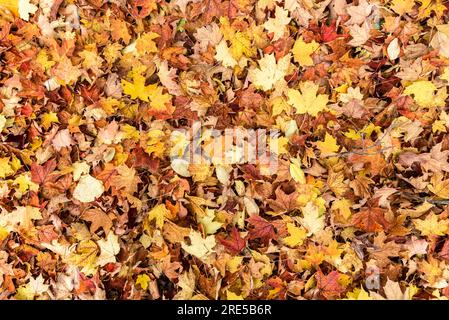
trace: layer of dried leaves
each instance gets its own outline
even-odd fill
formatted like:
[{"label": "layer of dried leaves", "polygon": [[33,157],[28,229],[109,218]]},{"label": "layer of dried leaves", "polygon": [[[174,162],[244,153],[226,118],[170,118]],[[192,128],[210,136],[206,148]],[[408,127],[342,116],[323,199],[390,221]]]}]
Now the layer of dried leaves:
[{"label": "layer of dried leaves", "polygon": [[[443,0],[223,0],[73,0],[0,0],[0,207],[0,299],[444,299],[449,296],[449,145],[447,103],[449,80],[449,4]],[[183,139],[170,139],[176,129],[189,129],[196,120],[206,128],[222,129],[238,127],[281,130],[277,138],[279,167],[274,174],[266,175],[262,164],[211,165],[172,163],[169,156],[183,148]],[[213,140],[209,135],[202,143],[206,146]]]}]

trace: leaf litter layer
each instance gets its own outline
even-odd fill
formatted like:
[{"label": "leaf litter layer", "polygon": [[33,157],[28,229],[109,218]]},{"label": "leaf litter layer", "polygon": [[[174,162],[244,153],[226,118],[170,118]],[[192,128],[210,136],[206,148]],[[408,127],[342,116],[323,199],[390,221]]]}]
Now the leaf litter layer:
[{"label": "leaf litter layer", "polygon": [[[204,0],[111,0],[0,0],[0,299],[447,299],[449,295],[449,147],[447,103],[449,80],[449,2],[442,0],[283,0]],[[225,154],[235,162],[191,163],[172,159],[185,153],[189,143],[179,130],[190,130],[197,122],[201,123],[203,151],[210,155],[218,138],[210,131],[230,128],[279,130],[266,141],[277,162],[274,172],[262,162],[240,162],[245,149],[236,142]]]}]

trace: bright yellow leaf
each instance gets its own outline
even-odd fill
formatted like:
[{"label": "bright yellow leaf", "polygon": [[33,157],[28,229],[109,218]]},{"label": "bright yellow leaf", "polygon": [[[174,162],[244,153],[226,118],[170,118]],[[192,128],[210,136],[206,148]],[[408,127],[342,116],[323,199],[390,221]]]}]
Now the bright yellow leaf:
[{"label": "bright yellow leaf", "polygon": [[0,178],[4,178],[15,173],[11,166],[9,162],[10,162],[10,158],[8,157],[4,158],[0,158]]},{"label": "bright yellow leaf", "polygon": [[294,247],[302,245],[304,240],[307,238],[307,231],[302,227],[297,227],[292,223],[287,223],[287,228],[290,235],[282,240],[287,245],[291,247]]},{"label": "bright yellow leaf", "polygon": [[292,105],[296,110],[297,114],[309,114],[315,117],[317,116],[319,112],[327,110],[326,106],[328,102],[328,96],[324,94],[317,94],[318,92],[319,86],[313,82],[307,81],[299,84],[300,91],[292,89],[288,89],[288,103]]},{"label": "bright yellow leaf", "polygon": [[335,154],[339,149],[339,145],[337,143],[336,139],[331,135],[326,132],[325,138],[324,141],[319,141],[316,143],[317,147],[321,152],[321,157],[324,157]]},{"label": "bright yellow leaf", "polygon": [[[164,204],[159,204],[150,211],[147,217],[147,221],[150,222],[154,220],[156,221],[156,226],[161,230],[164,224],[165,217],[170,214],[170,211],[166,208]],[[146,227],[147,230],[150,227]]]},{"label": "bright yellow leaf", "polygon": [[307,43],[303,41],[302,37],[297,40],[296,41],[293,47],[292,51],[294,59],[297,62],[302,66],[311,66],[314,64],[311,55],[317,51],[320,47],[320,45],[314,41]]}]

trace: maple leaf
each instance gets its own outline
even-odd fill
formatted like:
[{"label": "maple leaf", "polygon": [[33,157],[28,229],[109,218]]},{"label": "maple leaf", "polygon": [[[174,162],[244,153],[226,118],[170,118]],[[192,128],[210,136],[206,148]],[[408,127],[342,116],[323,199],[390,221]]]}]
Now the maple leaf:
[{"label": "maple leaf", "polygon": [[[436,86],[431,82],[426,80],[422,80],[418,81],[415,81],[404,90],[404,94],[413,95],[414,100],[422,107],[445,106],[445,100],[447,96],[446,89],[441,90],[437,90]],[[437,91],[437,93],[434,92]]]},{"label": "maple leaf", "polygon": [[430,17],[431,12],[434,12],[438,18],[441,18],[447,9],[446,7],[441,0],[423,0],[419,1],[422,4],[419,8],[419,18],[425,18]]},{"label": "maple leaf", "polygon": [[264,242],[267,243],[272,239],[276,238],[275,228],[274,228],[273,224],[258,215],[254,215],[245,220],[249,222],[252,227],[249,231],[249,239],[253,240],[254,239],[260,239]]},{"label": "maple leaf", "polygon": [[214,252],[214,248],[216,244],[215,237],[214,235],[209,236],[204,239],[198,231],[191,230],[189,236],[190,244],[183,242],[181,245],[183,250],[190,254],[195,256],[200,259],[205,258]]},{"label": "maple leaf", "polygon": [[313,61],[311,57],[311,55],[317,51],[320,47],[320,45],[314,41],[307,43],[303,41],[302,37],[297,40],[296,41],[294,45],[292,50],[293,56],[296,62],[297,62],[302,66],[311,66],[313,65]]},{"label": "maple leaf", "polygon": [[16,299],[21,300],[33,300],[35,297],[40,295],[44,293],[49,289],[49,285],[44,284],[44,279],[41,273],[38,277],[34,278],[30,278],[29,282],[25,285],[19,287],[15,296]]},{"label": "maple leaf", "polygon": [[279,188],[275,190],[276,199],[275,200],[269,199],[268,202],[271,208],[276,212],[287,212],[296,209],[298,206],[298,192],[295,191],[289,194],[287,194],[280,188]]},{"label": "maple leaf", "polygon": [[10,162],[10,158],[0,158],[0,178],[5,178],[5,177],[13,174],[14,172],[14,171],[9,163]]},{"label": "maple leaf", "polygon": [[195,290],[196,284],[196,278],[195,274],[192,269],[189,269],[189,271],[184,271],[179,277],[178,281],[177,286],[181,288],[181,290],[172,298],[175,300],[184,300],[192,298],[192,296]]},{"label": "maple leaf", "polygon": [[337,143],[336,139],[331,135],[326,132],[324,141],[319,141],[316,143],[317,147],[321,152],[321,157],[326,157],[330,155],[334,155],[339,149],[339,145]]},{"label": "maple leaf", "polygon": [[354,25],[353,25],[349,27],[349,32],[352,37],[352,40],[347,43],[350,45],[356,47],[364,45],[370,38],[371,37],[370,32],[370,27],[369,25],[366,21],[362,26]]},{"label": "maple leaf", "polygon": [[[396,282],[392,281],[388,278],[386,283],[383,289],[384,289],[385,296],[387,300],[411,300],[413,296],[417,293],[416,287],[411,286],[406,288],[405,292],[403,292],[398,282]],[[377,300],[384,300],[385,298],[374,292],[371,292],[371,296]]]},{"label": "maple leaf", "polygon": [[49,181],[54,181],[54,179],[52,175],[52,173],[55,169],[57,165],[55,160],[53,159],[48,161],[43,165],[43,166],[36,163],[32,163],[31,166],[31,177],[32,181],[40,185],[42,185]]},{"label": "maple leaf", "polygon": [[215,234],[219,228],[221,228],[223,224],[213,220],[215,219],[215,215],[214,210],[208,209],[208,207],[205,211],[206,215],[200,218],[199,221],[203,226],[205,230],[206,234]]},{"label": "maple leaf", "polygon": [[82,267],[81,271],[87,275],[93,274],[96,270],[96,266],[98,250],[98,246],[94,241],[90,240],[84,240],[79,242],[76,248],[76,252],[71,253],[68,257],[68,261],[78,266]]},{"label": "maple leaf", "polygon": [[296,110],[297,114],[309,114],[315,117],[319,114],[317,113],[327,110],[326,106],[328,102],[328,96],[324,94],[317,94],[318,92],[319,86],[313,82],[307,81],[299,84],[300,91],[292,89],[288,89],[288,103],[292,105]]},{"label": "maple leaf", "polygon": [[308,236],[315,234],[323,229],[325,224],[325,216],[321,214],[319,209],[313,202],[308,202],[304,208],[302,208],[303,217],[299,219],[301,223],[308,231]]},{"label": "maple leaf", "polygon": [[321,29],[321,33],[322,41],[326,43],[326,42],[330,42],[338,38],[339,36],[336,31],[337,27],[336,26],[336,20],[332,20],[330,25],[322,24]]},{"label": "maple leaf", "polygon": [[142,182],[137,174],[136,170],[125,165],[121,165],[116,168],[117,175],[111,176],[111,182],[116,189],[120,189],[129,194],[134,194],[138,189],[138,184]]},{"label": "maple leaf", "polygon": [[431,183],[427,186],[429,190],[430,191],[435,194],[439,197],[446,199],[449,199],[449,179],[447,179],[443,180],[443,176],[440,174],[435,174],[431,177],[430,182]]},{"label": "maple leaf", "polygon": [[232,68],[236,66],[237,62],[231,54],[231,52],[227,45],[225,40],[221,40],[221,41],[216,47],[216,52],[215,56],[214,56],[217,61],[221,62],[223,66]]},{"label": "maple leaf", "polygon": [[333,271],[326,275],[324,275],[320,268],[315,274],[315,276],[317,283],[317,288],[322,296],[327,299],[332,299],[338,297],[346,291],[345,287],[339,283],[339,281],[341,274],[337,271]]},{"label": "maple leaf", "polygon": [[267,20],[264,24],[265,29],[268,30],[269,33],[273,33],[273,41],[277,40],[283,36],[285,32],[285,26],[288,25],[291,20],[292,19],[287,16],[289,15],[289,11],[285,10],[282,8],[278,6],[276,6],[275,13],[275,18],[271,18]]},{"label": "maple leaf", "polygon": [[235,255],[240,253],[246,246],[246,239],[241,237],[239,232],[237,228],[233,226],[230,233],[230,237],[227,239],[221,236],[217,236],[217,238],[222,245],[226,247],[231,253]]},{"label": "maple leaf", "polygon": [[[164,225],[165,217],[169,215],[170,211],[168,210],[164,204],[160,204],[151,209],[151,210],[148,214],[147,218],[148,222],[150,222],[154,220],[156,221],[156,225],[160,230]],[[149,230],[151,230],[149,226],[144,227]]]},{"label": "maple leaf", "polygon": [[90,231],[91,233],[95,233],[99,228],[103,228],[104,232],[107,234],[111,229],[113,224],[111,219],[105,212],[98,208],[87,209],[82,215],[82,218],[87,221],[91,222]]},{"label": "maple leaf", "polygon": [[345,23],[348,25],[361,24],[366,21],[366,19],[371,13],[373,9],[374,5],[370,4],[367,0],[362,0],[358,2],[358,5],[352,5],[347,7],[347,12],[350,16],[351,18]]},{"label": "maple leaf", "polygon": [[385,230],[389,228],[390,224],[385,218],[384,214],[385,210],[381,208],[377,207],[372,207],[368,208],[363,209],[352,217],[352,224],[357,227],[367,232],[377,232]]},{"label": "maple leaf", "polygon": [[249,76],[255,86],[265,91],[271,90],[276,84],[282,80],[287,73],[290,63],[291,55],[289,54],[280,59],[277,63],[274,54],[269,54],[261,58],[258,62],[260,69],[251,69],[249,72]]},{"label": "maple leaf", "polygon": [[287,227],[289,235],[290,236],[284,238],[283,241],[285,244],[291,247],[296,247],[302,245],[304,240],[307,238],[307,231],[303,228],[297,227],[292,223],[287,223]]},{"label": "maple leaf", "polygon": [[172,100],[170,94],[163,94],[162,89],[156,84],[145,85],[146,78],[140,74],[140,69],[135,69],[137,70],[133,70],[132,75],[133,83],[129,82],[125,80],[121,80],[121,82],[124,93],[130,95],[132,99],[139,99],[146,102],[150,102],[150,104],[154,109],[159,110],[165,110],[165,104]]},{"label": "maple leaf", "polygon": [[140,285],[140,286],[143,290],[147,290],[148,286],[149,283],[151,279],[150,278],[147,274],[139,274],[136,280],[136,285]]},{"label": "maple leaf", "polygon": [[109,263],[113,263],[117,261],[116,260],[115,256],[119,253],[120,250],[120,246],[118,240],[118,236],[112,233],[109,233],[106,239],[100,239],[97,243],[100,249],[100,254],[97,259],[95,263],[99,266],[103,266]]},{"label": "maple leaf", "polygon": [[438,215],[436,215],[432,212],[433,213],[428,214],[424,220],[418,219],[413,220],[415,227],[420,231],[423,236],[431,236],[433,235],[442,236],[447,233],[449,225],[449,221],[444,220],[440,220]]}]

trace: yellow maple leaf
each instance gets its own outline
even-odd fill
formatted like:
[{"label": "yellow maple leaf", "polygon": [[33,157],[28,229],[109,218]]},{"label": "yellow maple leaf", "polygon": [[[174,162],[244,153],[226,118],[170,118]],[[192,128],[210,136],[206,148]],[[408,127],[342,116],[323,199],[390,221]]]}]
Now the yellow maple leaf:
[{"label": "yellow maple leaf", "polygon": [[138,283],[143,290],[147,290],[149,284],[150,278],[147,274],[140,274],[139,276],[138,274],[136,281],[136,286]]},{"label": "yellow maple leaf", "polygon": [[214,220],[216,217],[215,211],[211,209],[207,208],[205,209],[206,215],[198,219],[199,221],[203,226],[206,233],[206,234],[210,235],[211,234],[215,234],[217,231],[223,224]]},{"label": "yellow maple leaf", "polygon": [[427,186],[430,191],[435,194],[439,197],[446,199],[449,199],[449,179],[443,180],[443,178],[441,174],[435,174],[431,177],[430,182],[431,183]]},{"label": "yellow maple leaf", "polygon": [[135,43],[135,46],[139,54],[142,55],[149,53],[153,53],[158,51],[156,44],[153,40],[159,37],[158,33],[150,32],[149,33],[145,33],[139,36]]},{"label": "yellow maple leaf", "polygon": [[290,112],[291,108],[291,107],[285,100],[282,96],[277,96],[279,97],[276,97],[271,100],[272,106],[272,115],[275,116],[276,116],[282,113],[283,111],[288,114]]},{"label": "yellow maple leaf", "polygon": [[423,107],[429,107],[436,106],[443,107],[445,104],[445,100],[447,96],[446,88],[439,89],[436,94],[435,92],[437,89],[435,85],[431,82],[426,80],[421,80],[415,82],[407,87],[404,91],[404,94],[412,95],[417,104]]},{"label": "yellow maple leaf", "polygon": [[297,227],[292,223],[287,223],[287,229],[290,235],[282,240],[287,245],[291,247],[294,247],[302,245],[304,240],[307,238],[307,231],[302,227]]},{"label": "yellow maple leaf", "polygon": [[311,57],[312,54],[317,51],[320,47],[320,45],[314,41],[307,43],[303,41],[302,37],[297,40],[296,41],[293,47],[292,51],[294,59],[297,62],[302,66],[311,66],[313,65],[313,61]]},{"label": "yellow maple leaf", "polygon": [[13,185],[18,185],[18,190],[19,190],[21,194],[23,194],[29,190],[32,191],[38,191],[39,187],[39,185],[33,182],[32,182],[30,173],[27,172],[20,175],[13,181]]},{"label": "yellow maple leaf", "polygon": [[282,80],[287,73],[290,63],[291,55],[289,54],[280,59],[276,64],[275,54],[269,54],[261,58],[258,62],[260,69],[251,69],[249,72],[249,76],[251,80],[256,87],[261,89],[265,91],[271,90],[275,84]]},{"label": "yellow maple leaf", "polygon": [[446,8],[442,1],[443,0],[420,0],[421,5],[419,8],[419,13],[418,17],[421,19],[430,17],[430,16],[433,11],[438,18],[442,18],[445,10],[446,10]]},{"label": "yellow maple leaf", "polygon": [[214,57],[217,61],[221,62],[224,67],[228,67],[232,68],[237,65],[237,62],[232,55],[230,50],[227,45],[225,40],[223,39],[216,47],[216,53]]},{"label": "yellow maple leaf", "polygon": [[77,266],[82,267],[81,272],[87,275],[95,274],[96,270],[97,255],[99,250],[97,245],[94,241],[90,240],[83,240],[76,246],[76,251],[70,254],[67,260]]},{"label": "yellow maple leaf", "polygon": [[321,152],[321,157],[324,157],[335,154],[339,149],[339,145],[338,145],[336,140],[333,136],[326,132],[325,138],[324,141],[320,141],[316,142],[317,149],[318,148]]},{"label": "yellow maple leaf", "polygon": [[309,114],[316,117],[319,112],[326,110],[326,106],[328,102],[328,96],[324,94],[318,94],[317,96],[319,86],[311,81],[307,81],[299,84],[300,91],[292,89],[288,89],[288,103],[292,105],[296,110],[297,114]]},{"label": "yellow maple leaf", "polygon": [[125,80],[121,80],[121,82],[124,93],[130,95],[132,99],[139,99],[146,102],[150,102],[150,106],[157,110],[165,110],[166,108],[165,104],[171,101],[171,95],[162,93],[163,89],[156,84],[145,85],[145,77],[140,74],[143,68],[135,68],[132,72],[132,77],[133,81],[132,83]]},{"label": "yellow maple leaf", "polygon": [[264,24],[265,29],[268,30],[269,33],[273,33],[273,40],[275,41],[283,37],[284,34],[286,30],[286,27],[292,19],[287,16],[289,15],[289,11],[282,8],[278,6],[276,6],[275,13],[275,18],[269,18]]},{"label": "yellow maple leaf", "polygon": [[449,221],[440,220],[438,215],[435,215],[432,211],[424,220],[418,219],[413,220],[415,227],[420,231],[423,236],[428,236],[435,235],[442,236],[447,233]]},{"label": "yellow maple leaf", "polygon": [[171,102],[172,97],[171,95],[167,93],[163,93],[163,88],[157,85],[151,93],[150,98],[151,100],[150,105],[153,109],[161,111],[166,110],[167,110],[166,104],[170,102]]},{"label": "yellow maple leaf", "polygon": [[332,210],[339,210],[340,214],[344,217],[342,218],[348,219],[351,215],[352,214],[350,209],[351,205],[350,201],[347,199],[336,199],[332,204]]},{"label": "yellow maple leaf", "polygon": [[147,217],[145,225],[145,229],[149,230],[150,228],[149,223],[155,220],[157,228],[162,229],[163,225],[164,225],[165,217],[169,215],[170,211],[168,210],[164,204],[159,204],[150,211]]},{"label": "yellow maple leaf", "polygon": [[146,136],[147,136],[146,146],[144,150],[149,154],[153,154],[155,157],[162,158],[165,150],[163,139],[165,137],[164,132],[158,129],[152,129],[150,130],[149,130]]},{"label": "yellow maple leaf", "polygon": [[256,50],[252,44],[249,36],[247,33],[237,32],[231,37],[230,41],[231,43],[230,51],[232,55],[236,60],[240,60],[240,58],[244,55],[248,57],[249,57],[253,56],[256,52]]},{"label": "yellow maple leaf", "polygon": [[130,139],[135,141],[139,141],[140,137],[140,132],[135,127],[128,124],[122,124],[120,128],[124,138],[126,139]]},{"label": "yellow maple leaf", "polygon": [[57,113],[53,112],[49,112],[42,115],[41,122],[42,127],[47,130],[49,129],[52,123],[59,123],[59,120],[57,116]]},{"label": "yellow maple leaf", "polygon": [[129,82],[125,80],[121,80],[122,87],[124,91],[124,93],[130,95],[132,100],[137,98],[148,103],[153,90],[158,86],[156,84],[152,84],[147,86],[145,84],[145,77],[140,74],[137,70],[133,70],[132,75],[133,83]]},{"label": "yellow maple leaf", "polygon": [[320,214],[320,208],[312,202],[308,202],[305,207],[301,209],[303,216],[300,220],[301,224],[307,229],[308,233],[307,235],[309,236],[323,230],[325,223],[325,216]]},{"label": "yellow maple leaf", "polygon": [[4,178],[8,176],[13,174],[14,172],[9,162],[10,158],[8,157],[4,157],[6,158],[0,158],[0,178]]},{"label": "yellow maple leaf", "polygon": [[212,235],[208,236],[204,239],[198,231],[191,230],[189,236],[190,240],[190,244],[183,242],[181,245],[183,250],[190,254],[195,256],[200,259],[205,258],[212,253],[215,246],[216,245],[215,236]]},{"label": "yellow maple leaf", "polygon": [[400,15],[404,15],[406,13],[410,12],[413,8],[415,4],[415,2],[414,1],[406,0],[392,0],[391,3],[391,9]]}]

